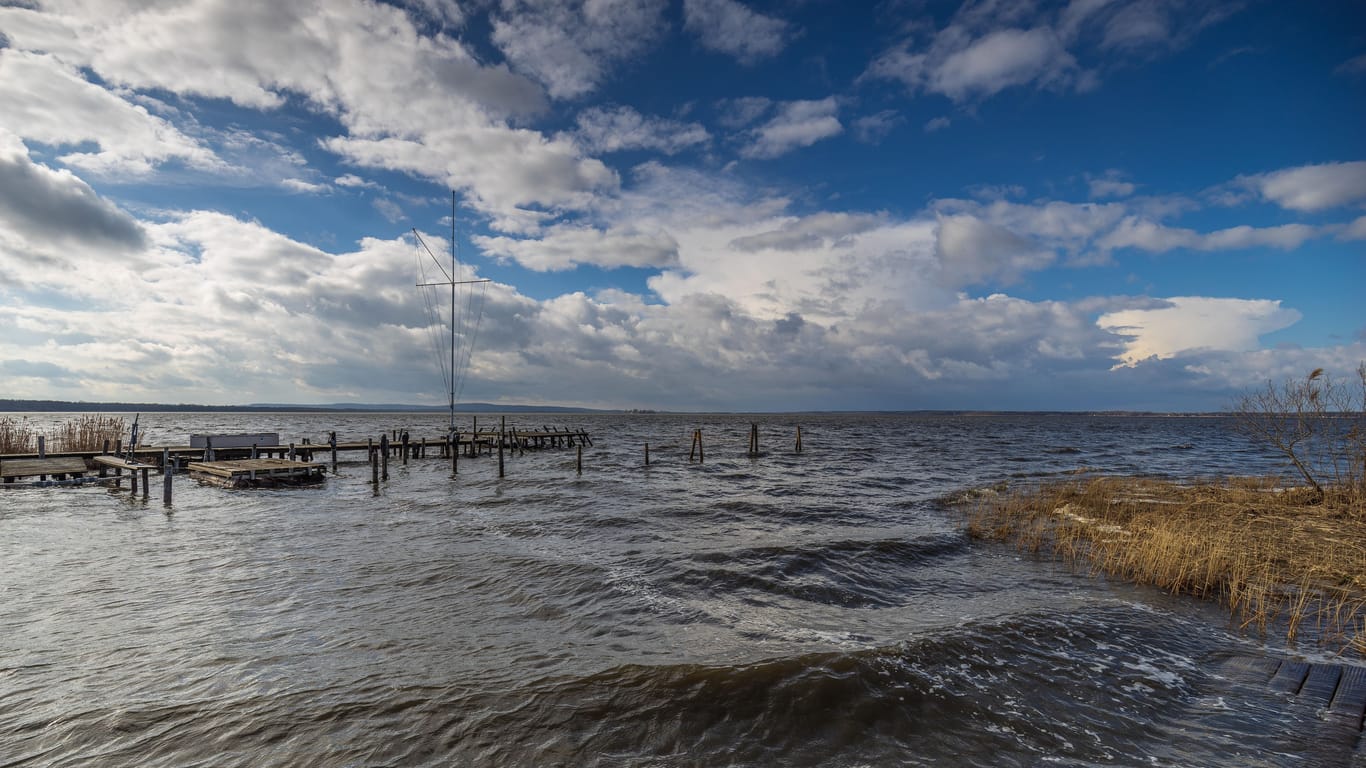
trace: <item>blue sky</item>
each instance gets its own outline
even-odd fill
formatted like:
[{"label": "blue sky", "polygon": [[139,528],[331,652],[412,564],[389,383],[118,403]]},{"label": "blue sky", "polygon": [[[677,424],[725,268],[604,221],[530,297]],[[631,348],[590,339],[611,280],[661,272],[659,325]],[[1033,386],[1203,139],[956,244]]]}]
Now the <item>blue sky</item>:
[{"label": "blue sky", "polygon": [[0,5],[0,397],[212,403],[444,402],[413,229],[439,254],[450,249],[450,189],[459,199],[455,241],[465,277],[488,278],[460,304],[483,309],[459,336],[472,351],[460,391],[462,400],[673,409],[1087,409],[1220,410],[1241,390],[1319,367],[1346,377],[1366,355],[1366,10],[1360,3],[1182,2],[1155,0],[978,3],[689,0],[318,2],[71,0]]}]

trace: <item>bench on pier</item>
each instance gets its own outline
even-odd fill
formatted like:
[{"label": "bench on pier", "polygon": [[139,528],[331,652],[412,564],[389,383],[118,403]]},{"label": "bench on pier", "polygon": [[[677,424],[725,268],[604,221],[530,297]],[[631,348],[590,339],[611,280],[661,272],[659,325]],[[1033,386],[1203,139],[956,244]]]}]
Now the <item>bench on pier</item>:
[{"label": "bench on pier", "polygon": [[89,470],[84,460],[80,458],[69,457],[65,458],[11,459],[0,461],[0,476],[4,483],[13,483],[17,478],[37,476],[44,477],[51,475],[58,480],[65,480],[67,476],[82,477]]},{"label": "bench on pier", "polygon": [[111,455],[100,455],[93,457],[93,461],[102,468],[110,468],[133,471],[152,468],[152,464],[126,459],[122,457]]}]

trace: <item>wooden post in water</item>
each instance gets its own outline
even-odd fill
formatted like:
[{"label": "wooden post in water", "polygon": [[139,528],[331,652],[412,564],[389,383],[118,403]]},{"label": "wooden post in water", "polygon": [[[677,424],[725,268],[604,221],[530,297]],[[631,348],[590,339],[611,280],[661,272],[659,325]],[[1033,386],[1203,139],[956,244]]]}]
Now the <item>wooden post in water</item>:
[{"label": "wooden post in water", "polygon": [[582,476],[582,465],[583,447],[581,443],[577,447],[577,451],[576,470],[578,475]]},{"label": "wooden post in water", "polygon": [[149,495],[149,468],[144,466],[141,471],[142,475],[142,496],[146,499]]},{"label": "wooden post in water", "polygon": [[372,485],[378,486],[379,480],[379,456],[375,451],[371,450],[369,454],[372,472]]},{"label": "wooden post in water", "polygon": [[102,452],[105,456],[109,454],[109,441],[106,437],[103,442],[103,448]]},{"label": "wooden post in water", "polygon": [[[45,437],[40,435],[38,438],[38,454],[40,459],[46,459],[46,452]],[[48,475],[44,474],[40,476],[40,481],[46,481]]]},{"label": "wooden post in water", "polygon": [[402,463],[406,466],[409,460],[409,433],[406,429],[401,435],[403,459]]},{"label": "wooden post in water", "polygon": [[163,474],[163,502],[165,506],[171,506],[172,502],[172,477],[174,473],[174,468],[170,461],[169,452],[169,448],[163,448],[162,464]]},{"label": "wooden post in water", "polygon": [[650,456],[649,445],[646,441],[644,448],[644,463],[647,468],[650,464]]},{"label": "wooden post in water", "polygon": [[289,444],[289,451],[288,455],[290,461],[296,461],[296,452],[295,445],[292,441]]},{"label": "wooden post in water", "polygon": [[332,472],[336,475],[337,469],[337,445],[336,432],[332,430],[329,434],[329,443],[331,451],[331,456]]},{"label": "wooden post in water", "polygon": [[388,470],[389,452],[389,439],[387,434],[382,434],[380,443],[381,463],[381,475],[382,479],[387,481],[389,478]]},{"label": "wooden post in water", "polygon": [[[215,460],[215,456],[212,444],[212,438],[206,436],[204,454],[204,461],[211,462]],[[116,447],[116,453],[120,451]]]},{"label": "wooden post in water", "polygon": [[500,427],[498,443],[498,474],[499,478],[505,477],[504,466],[504,445],[506,441],[505,420],[505,416],[500,418]]},{"label": "wooden post in water", "polygon": [[136,468],[132,468],[129,473],[130,477],[130,495],[136,495],[138,491],[138,472]]},{"label": "wooden post in water", "polygon": [[458,474],[459,435],[458,430],[452,429],[448,436],[450,458],[451,462],[451,473],[453,477]]}]

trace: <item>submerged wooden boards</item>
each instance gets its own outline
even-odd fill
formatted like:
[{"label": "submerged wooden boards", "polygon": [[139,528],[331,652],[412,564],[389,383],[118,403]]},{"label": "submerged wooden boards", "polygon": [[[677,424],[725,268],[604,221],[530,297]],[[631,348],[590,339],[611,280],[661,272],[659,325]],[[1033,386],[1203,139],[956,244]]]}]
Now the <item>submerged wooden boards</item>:
[{"label": "submerged wooden boards", "polygon": [[1305,765],[1366,765],[1366,674],[1366,667],[1346,664],[1318,663],[1263,657],[1240,656],[1229,659],[1223,665],[1223,673],[1233,679],[1256,685],[1261,685],[1287,696],[1287,705],[1293,708],[1307,708],[1321,724],[1315,730]]},{"label": "submerged wooden boards", "polygon": [[7,483],[14,482],[15,478],[50,475],[62,479],[69,475],[80,477],[89,470],[83,458],[66,458],[22,459],[12,459],[0,461],[0,477]]},{"label": "submerged wooden boards", "polygon": [[188,463],[187,469],[193,477],[227,487],[250,487],[268,485],[290,485],[320,482],[324,479],[325,464],[319,463],[270,458]]}]

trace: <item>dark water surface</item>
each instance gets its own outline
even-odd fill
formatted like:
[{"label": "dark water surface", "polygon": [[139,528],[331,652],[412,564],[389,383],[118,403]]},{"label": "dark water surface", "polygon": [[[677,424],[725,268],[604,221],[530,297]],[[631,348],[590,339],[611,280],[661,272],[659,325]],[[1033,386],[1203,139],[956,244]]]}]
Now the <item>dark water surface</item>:
[{"label": "dark water surface", "polygon": [[[1276,461],[1230,433],[1222,419],[1056,416],[833,415],[519,417],[524,425],[572,424],[592,431],[580,478],[570,450],[509,457],[507,478],[496,478],[496,459],[462,460],[457,480],[439,458],[391,465],[391,479],[375,490],[358,455],[316,489],[226,491],[178,477],[171,515],[161,505],[158,481],[150,501],[102,487],[0,491],[0,766],[739,765],[1301,765],[1305,717],[1269,692],[1234,687],[1218,670],[1234,654],[1286,654],[1278,640],[1241,634],[1214,605],[1119,583],[965,537],[960,513],[937,502],[946,495],[1005,482],[1026,483],[1079,469],[1182,477],[1266,472]],[[147,414],[141,420],[152,444],[183,443],[191,431],[280,431],[283,439],[365,438],[397,427],[436,436],[444,417],[420,415]],[[706,464],[686,462],[692,429],[704,429]],[[750,420],[761,423],[763,457],[744,456]],[[805,453],[791,453],[795,425],[802,425]],[[640,466],[648,440],[653,466]]]}]

